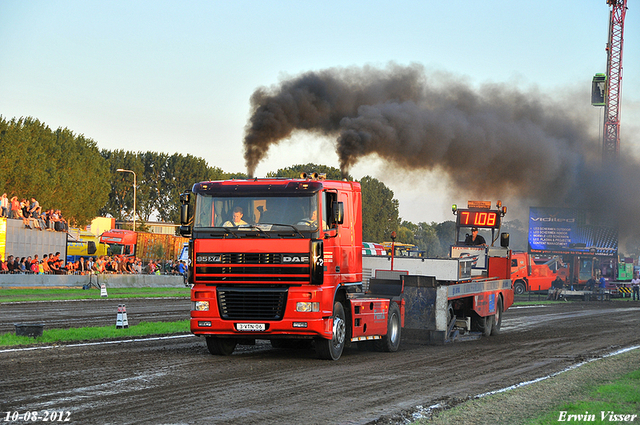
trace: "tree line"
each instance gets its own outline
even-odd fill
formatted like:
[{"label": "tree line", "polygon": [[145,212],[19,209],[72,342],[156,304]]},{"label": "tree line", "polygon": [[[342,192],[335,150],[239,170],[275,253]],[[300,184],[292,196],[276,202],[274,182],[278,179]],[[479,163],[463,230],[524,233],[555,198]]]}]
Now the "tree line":
[{"label": "tree line", "polygon": [[[199,181],[239,178],[246,178],[246,174],[225,172],[219,167],[209,166],[204,159],[187,154],[154,152],[137,152],[121,150],[100,150],[94,141],[82,135],[77,135],[67,128],[53,130],[35,118],[6,119],[0,116],[0,191],[26,199],[35,197],[45,209],[60,209],[71,225],[80,226],[87,224],[96,216],[110,216],[120,220],[133,219],[133,174],[116,170],[121,169],[134,172],[136,177],[136,219],[144,223],[152,219],[179,224],[179,194]],[[452,220],[441,223],[412,223],[401,219],[399,215],[399,203],[392,190],[382,182],[366,175],[360,181],[363,200],[363,240],[371,242],[390,241],[393,230],[397,232],[397,242],[415,244],[429,256],[445,256],[455,236],[455,224]],[[267,177],[298,177],[302,171],[325,173],[328,179],[343,179],[339,169],[317,164],[301,164],[267,173]]]}]

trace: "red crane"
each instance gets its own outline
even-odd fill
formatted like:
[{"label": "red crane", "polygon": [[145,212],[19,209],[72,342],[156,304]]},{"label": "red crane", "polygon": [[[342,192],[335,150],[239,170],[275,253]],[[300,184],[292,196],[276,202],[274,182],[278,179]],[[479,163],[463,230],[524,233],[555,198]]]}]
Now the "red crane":
[{"label": "red crane", "polygon": [[611,6],[610,17],[609,35],[606,49],[607,51],[607,77],[608,83],[604,115],[603,148],[603,159],[606,161],[613,161],[618,160],[620,139],[619,131],[620,127],[619,111],[620,107],[619,103],[621,94],[622,74],[622,63],[623,41],[624,21],[627,8],[627,0],[607,0],[607,4]]}]

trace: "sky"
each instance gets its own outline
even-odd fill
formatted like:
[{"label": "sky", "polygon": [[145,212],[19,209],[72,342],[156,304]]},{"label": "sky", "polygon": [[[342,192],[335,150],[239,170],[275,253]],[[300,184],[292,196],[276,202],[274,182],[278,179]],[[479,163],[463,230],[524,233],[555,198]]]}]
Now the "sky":
[{"label": "sky", "polygon": [[[101,149],[193,154],[228,172],[246,172],[243,141],[251,110],[250,96],[261,87],[269,88],[308,71],[369,66],[383,68],[391,62],[406,66],[420,63],[427,74],[447,73],[475,88],[487,83],[500,83],[537,93],[553,102],[581,99],[589,106],[592,76],[605,71],[609,8],[605,0],[528,1],[521,2],[462,0],[455,2],[413,1],[239,1],[46,1],[0,0],[0,114],[6,119],[33,116],[53,129],[63,127],[94,140]],[[369,174],[387,184],[399,201],[401,218],[418,223],[453,219],[450,204],[465,205],[469,195],[455,190],[437,171],[403,171],[378,156],[363,157],[349,172],[357,180]],[[640,2],[629,0],[625,23],[621,115],[621,155],[640,156]],[[339,168],[334,139],[299,131],[271,148],[256,168],[255,177],[297,164],[317,163]],[[602,109],[588,106],[583,112],[592,120],[594,133],[601,131]]]}]

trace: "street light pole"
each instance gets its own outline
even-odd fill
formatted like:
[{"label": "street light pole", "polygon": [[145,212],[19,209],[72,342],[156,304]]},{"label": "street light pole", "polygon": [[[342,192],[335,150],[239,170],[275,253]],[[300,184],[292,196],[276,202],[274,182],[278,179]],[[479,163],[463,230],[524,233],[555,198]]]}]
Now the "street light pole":
[{"label": "street light pole", "polygon": [[136,227],[136,192],[137,184],[136,173],[133,171],[120,168],[115,171],[120,172],[129,172],[133,174],[134,178],[133,188],[134,192],[133,211],[133,230],[135,233]]}]

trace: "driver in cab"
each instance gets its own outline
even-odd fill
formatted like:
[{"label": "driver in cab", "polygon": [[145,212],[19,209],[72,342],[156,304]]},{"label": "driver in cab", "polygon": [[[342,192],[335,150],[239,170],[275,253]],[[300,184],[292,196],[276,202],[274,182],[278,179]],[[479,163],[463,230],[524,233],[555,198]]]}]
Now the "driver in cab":
[{"label": "driver in cab", "polygon": [[[296,224],[301,225],[307,225],[311,227],[312,228],[316,228],[318,225],[318,218],[317,220],[318,213],[316,209],[313,209],[309,218],[310,219],[303,220]],[[324,220],[322,220],[322,224],[323,230],[328,230],[328,226]]]},{"label": "driver in cab", "polygon": [[483,236],[479,235],[478,232],[478,227],[474,227],[470,230],[472,230],[472,234],[471,235],[467,235],[465,241],[465,245],[472,246],[486,246],[486,242]]},{"label": "driver in cab", "polygon": [[227,221],[222,225],[225,227],[236,227],[245,225],[249,224],[243,220],[242,221],[243,215],[243,209],[239,206],[234,208],[232,217],[232,221]]}]

